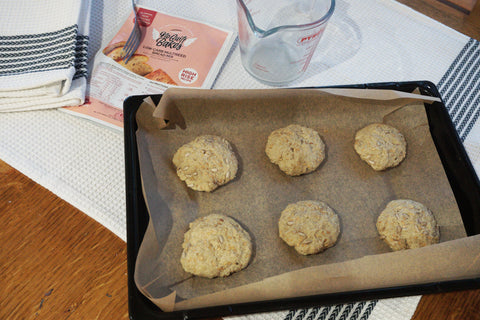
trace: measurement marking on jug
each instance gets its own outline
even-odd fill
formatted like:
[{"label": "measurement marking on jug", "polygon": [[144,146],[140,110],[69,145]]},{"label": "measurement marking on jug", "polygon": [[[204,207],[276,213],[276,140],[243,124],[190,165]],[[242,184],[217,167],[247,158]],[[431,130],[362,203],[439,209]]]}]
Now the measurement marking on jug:
[{"label": "measurement marking on jug", "polygon": [[269,73],[267,72],[269,72],[267,68],[264,66],[257,63],[254,63],[254,67],[259,70],[265,72]]}]

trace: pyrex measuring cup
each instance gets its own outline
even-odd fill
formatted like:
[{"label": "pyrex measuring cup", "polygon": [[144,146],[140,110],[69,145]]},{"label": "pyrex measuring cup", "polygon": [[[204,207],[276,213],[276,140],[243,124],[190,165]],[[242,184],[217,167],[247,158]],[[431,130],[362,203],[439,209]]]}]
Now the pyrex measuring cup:
[{"label": "pyrex measuring cup", "polygon": [[266,84],[280,86],[299,78],[305,71],[308,66],[329,19],[333,13],[335,5],[335,0],[237,0],[239,39],[242,63],[245,69],[258,80]]}]

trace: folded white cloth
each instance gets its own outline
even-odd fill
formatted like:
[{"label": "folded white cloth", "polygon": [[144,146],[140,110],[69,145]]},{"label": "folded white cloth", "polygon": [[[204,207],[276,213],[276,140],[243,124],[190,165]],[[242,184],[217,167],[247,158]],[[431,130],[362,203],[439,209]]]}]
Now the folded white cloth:
[{"label": "folded white cloth", "polygon": [[15,111],[20,111],[81,105],[84,101],[86,88],[88,35],[90,11],[90,0],[47,0],[43,1],[25,0],[3,0],[1,4],[0,19],[0,112]]}]

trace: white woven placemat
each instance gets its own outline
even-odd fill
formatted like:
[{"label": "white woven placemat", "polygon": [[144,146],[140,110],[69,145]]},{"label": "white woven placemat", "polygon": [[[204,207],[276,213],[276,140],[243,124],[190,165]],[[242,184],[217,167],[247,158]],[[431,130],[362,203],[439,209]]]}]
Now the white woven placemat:
[{"label": "white woven placemat", "polygon": [[[480,126],[476,121],[480,112],[480,78],[479,43],[392,0],[337,1],[337,8],[305,77],[291,86],[319,86],[326,85],[419,80],[428,80],[438,85],[449,109],[468,153],[477,171],[480,167]],[[0,114],[0,158],[102,224],[122,239],[126,240],[123,133],[56,110],[37,111]],[[248,318],[263,319],[410,319],[418,303],[420,296],[375,301],[322,308],[253,315]],[[182,2],[171,0],[157,1],[151,0],[140,3],[169,13],[193,18],[236,30],[235,1],[205,0]],[[101,2],[94,1],[90,24],[89,57],[108,42],[130,11],[130,1],[105,0]],[[241,67],[238,46],[234,47],[213,88],[264,88],[250,76]]]}]

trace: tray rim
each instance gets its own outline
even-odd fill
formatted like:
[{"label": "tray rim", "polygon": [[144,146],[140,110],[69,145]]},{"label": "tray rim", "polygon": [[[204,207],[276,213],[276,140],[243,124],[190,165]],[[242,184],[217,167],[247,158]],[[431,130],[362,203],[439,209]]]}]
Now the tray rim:
[{"label": "tray rim", "polygon": [[[141,187],[139,173],[138,152],[136,144],[136,112],[143,98],[149,96],[153,98],[156,104],[161,98],[162,94],[138,95],[127,97],[124,102],[124,132],[127,233],[128,302],[129,314],[130,319],[143,319],[147,320],[168,319],[200,319],[253,313],[278,311],[293,308],[303,308],[378,299],[445,292],[480,288],[480,278],[433,282],[429,283],[324,294],[303,297],[234,304],[169,312],[163,312],[139,291],[134,282],[134,273],[135,263],[138,252],[148,220],[148,213],[146,221],[139,216],[138,210],[142,210],[145,217],[146,208]],[[443,165],[450,167],[460,161],[461,166],[452,170],[446,170],[448,178],[460,208],[459,198],[465,197],[465,192],[480,194],[480,183],[472,164],[466,152],[443,102],[436,102],[431,105],[425,104],[429,123],[431,130],[441,130],[438,128],[432,129],[433,121],[431,113],[443,118],[446,122],[447,127],[442,127],[441,131],[449,142],[453,142],[454,150],[443,150],[457,155],[453,159],[439,153]],[[392,89],[409,92],[418,87],[423,94],[441,98],[436,86],[431,81],[408,81],[404,82],[389,82],[313,87],[308,89],[323,88],[352,88],[375,89]],[[480,201],[473,207],[461,208],[462,217],[468,235],[480,234]],[[469,174],[469,181],[458,181],[458,175]],[[437,150],[446,148],[442,144],[434,139]]]}]

